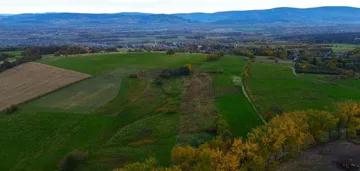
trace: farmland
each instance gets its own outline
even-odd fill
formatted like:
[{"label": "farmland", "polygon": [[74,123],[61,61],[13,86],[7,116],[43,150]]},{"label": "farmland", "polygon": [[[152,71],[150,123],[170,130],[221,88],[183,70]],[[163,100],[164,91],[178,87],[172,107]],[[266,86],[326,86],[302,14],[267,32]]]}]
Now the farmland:
[{"label": "farmland", "polygon": [[341,52],[352,51],[356,48],[360,46],[358,46],[353,44],[330,44],[332,47],[333,51],[337,52]]},{"label": "farmland", "polygon": [[[89,152],[89,159],[78,167],[78,170],[111,170],[132,162],[143,161],[152,156],[156,158],[159,166],[169,166],[171,161],[171,151],[173,147],[190,145],[197,146],[210,140],[215,136],[210,130],[218,116],[223,116],[230,128],[232,135],[245,138],[252,129],[264,123],[259,115],[263,115],[268,119],[272,116],[281,112],[306,109],[329,109],[323,107],[343,99],[360,99],[360,93],[356,80],[331,80],[325,77],[309,75],[293,75],[290,63],[272,63],[252,62],[249,72],[249,76],[244,82],[240,81],[248,61],[242,57],[234,56],[225,56],[216,61],[204,62],[204,54],[182,54],[168,55],[164,53],[115,53],[89,55],[49,57],[24,65],[53,66],[91,75],[92,77],[68,86],[20,105],[18,111],[10,114],[0,115],[0,145],[4,147],[0,153],[0,157],[4,158],[4,164],[0,165],[0,170],[54,170],[61,159],[70,152],[76,149]],[[192,64],[196,70],[190,75],[186,76],[171,77],[163,80],[161,85],[155,84],[155,78],[164,69],[182,67],[187,64]],[[245,86],[257,109],[255,110],[245,96],[241,85]],[[59,74],[54,71],[46,74]],[[1,74],[18,68],[16,67]],[[128,77],[133,74],[137,77]]]},{"label": "farmland", "polygon": [[[217,62],[203,62],[205,56],[201,54],[177,54],[169,56],[164,53],[127,53],[123,54],[110,54],[45,58],[39,61],[41,63],[92,75],[92,77],[31,101],[19,106],[19,110],[13,114],[0,116],[1,127],[0,136],[9,138],[1,139],[2,146],[7,147],[1,154],[7,161],[5,165],[1,165],[0,170],[46,170],[50,168],[55,168],[59,160],[74,149],[89,151],[90,155],[88,162],[80,166],[78,170],[110,170],[126,163],[144,160],[150,156],[155,156],[161,165],[168,165],[172,148],[177,145],[196,145],[211,139],[213,135],[207,132],[217,115],[221,114],[228,120],[233,131],[236,136],[244,136],[253,127],[260,124],[257,114],[253,111],[249,103],[244,97],[239,88],[233,84],[232,77],[241,75],[245,61],[239,57],[225,57]],[[152,83],[152,75],[162,68],[177,67],[182,67],[186,64],[192,64],[198,69],[191,77],[176,77],[166,80],[162,89]],[[225,69],[227,73],[221,74],[201,74],[204,70]],[[141,78],[128,78],[129,75],[140,72],[147,76]],[[230,102],[239,104],[236,110],[231,109]],[[243,115],[238,115],[237,111],[241,111]],[[231,102],[235,99],[240,101]]]},{"label": "farmland", "polygon": [[305,75],[294,76],[288,64],[264,63],[254,63],[250,71],[250,75],[247,81],[247,85],[250,89],[253,100],[258,106],[257,107],[265,117],[270,117],[283,112],[289,111],[309,109],[324,109],[329,110],[332,108],[326,108],[326,106],[330,107],[334,103],[338,101],[351,99],[360,100],[360,90],[357,88],[353,88],[344,86],[340,86],[335,82],[341,82],[341,84],[351,84],[355,85],[359,82],[356,80],[344,80],[346,81],[338,80],[329,81],[327,82],[317,78],[310,79]]},{"label": "farmland", "polygon": [[45,94],[56,90],[67,85],[90,77],[89,75],[57,68],[35,63],[27,63],[29,64],[24,64],[9,70],[0,74],[0,80],[1,78],[0,87],[1,87],[0,92],[1,95],[0,100],[0,111],[1,111],[13,105],[16,105],[28,101]]}]

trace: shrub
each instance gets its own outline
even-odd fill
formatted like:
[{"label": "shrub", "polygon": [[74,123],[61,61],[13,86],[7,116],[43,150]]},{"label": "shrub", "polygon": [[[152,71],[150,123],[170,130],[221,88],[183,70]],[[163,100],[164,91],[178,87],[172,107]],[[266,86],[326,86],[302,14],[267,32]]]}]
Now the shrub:
[{"label": "shrub", "polygon": [[173,76],[179,76],[190,75],[192,67],[185,66],[183,67],[175,68],[171,69],[167,69],[163,70],[159,76],[162,78],[169,78]]},{"label": "shrub", "polygon": [[58,51],[57,50],[54,54],[54,56],[60,56],[62,54]]},{"label": "shrub", "polygon": [[156,113],[171,114],[173,114],[177,112],[176,106],[174,105],[170,105],[168,106],[164,106],[157,109],[156,108]]},{"label": "shrub", "polygon": [[205,61],[214,61],[218,60],[225,55],[224,54],[223,52],[217,52],[219,53],[209,54],[205,56]]},{"label": "shrub", "polygon": [[138,75],[136,74],[132,74],[127,77],[129,78],[138,78]]},{"label": "shrub", "polygon": [[168,55],[172,55],[176,53],[175,52],[173,49],[169,49],[171,50],[168,50],[166,54]]},{"label": "shrub", "polygon": [[10,114],[18,110],[18,106],[14,105],[11,105],[11,106],[5,109],[4,112],[6,114]]},{"label": "shrub", "polygon": [[62,159],[58,165],[58,168],[63,171],[72,171],[76,169],[80,164],[88,159],[88,152],[83,152],[78,150],[74,150],[74,151],[70,153]]}]

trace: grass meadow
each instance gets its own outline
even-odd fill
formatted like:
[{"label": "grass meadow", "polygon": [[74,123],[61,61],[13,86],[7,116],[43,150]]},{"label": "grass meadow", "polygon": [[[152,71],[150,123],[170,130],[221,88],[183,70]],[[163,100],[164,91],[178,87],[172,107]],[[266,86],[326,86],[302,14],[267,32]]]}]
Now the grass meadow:
[{"label": "grass meadow", "polygon": [[301,75],[294,76],[289,66],[272,63],[253,63],[252,67],[250,71],[250,75],[246,82],[246,84],[249,88],[254,101],[261,112],[266,118],[280,113],[284,111],[289,111],[311,109],[319,109],[330,110],[334,103],[339,101],[352,99],[355,100],[360,100],[360,91],[357,91],[351,88],[339,86],[331,82],[325,82],[314,79],[310,79],[306,78]]},{"label": "grass meadow", "polygon": [[[223,57],[218,61],[204,62],[204,54],[183,54],[167,55],[163,53],[120,53],[118,54],[103,54],[63,57],[51,57],[43,59],[37,62],[93,75],[90,79],[74,84],[42,97],[19,106],[19,110],[14,113],[0,116],[0,141],[1,149],[0,156],[3,160],[0,170],[56,170],[57,163],[67,154],[76,149],[89,152],[89,160],[81,165],[77,170],[111,170],[122,166],[127,163],[145,160],[151,156],[157,158],[159,165],[165,166],[170,164],[171,156],[171,150],[174,146],[186,143],[200,142],[211,139],[213,135],[206,133],[206,126],[210,125],[216,115],[223,115],[227,121],[234,136],[245,138],[248,132],[263,123],[258,114],[244,95],[240,86],[233,81],[233,77],[241,77],[247,62],[243,57],[227,56]],[[272,63],[252,63],[249,76],[245,82],[256,106],[264,116],[276,114],[282,111],[289,111],[307,109],[330,109],[324,107],[340,100],[353,99],[360,99],[359,82],[355,80],[332,80],[326,77],[303,75],[294,76],[289,65]],[[131,74],[153,72],[161,69],[185,66],[185,64],[192,64],[196,72],[191,76],[171,78],[166,80],[161,88],[153,83],[153,77],[133,78],[127,78]],[[197,97],[183,97],[194,95],[184,91],[191,81],[199,81],[210,80],[207,85],[212,91],[197,91],[198,95],[203,95],[210,99],[197,99]],[[193,106],[194,110],[187,112],[188,116],[184,117],[184,99],[190,99],[186,105]],[[202,73],[221,69],[223,73],[207,73],[205,79]]]}]

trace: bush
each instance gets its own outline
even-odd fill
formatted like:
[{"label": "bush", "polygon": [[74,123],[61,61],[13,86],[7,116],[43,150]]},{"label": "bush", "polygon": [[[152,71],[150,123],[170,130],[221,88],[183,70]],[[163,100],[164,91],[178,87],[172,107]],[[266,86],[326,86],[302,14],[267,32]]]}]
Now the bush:
[{"label": "bush", "polygon": [[169,49],[171,50],[168,50],[166,54],[168,55],[172,55],[176,53],[175,52],[173,49]]},{"label": "bush", "polygon": [[127,77],[129,78],[138,78],[138,75],[136,74],[132,74]]},{"label": "bush", "polygon": [[177,106],[173,104],[172,105],[168,105],[161,107],[157,109],[156,108],[156,113],[171,114],[173,114],[177,112]]},{"label": "bush", "polygon": [[11,106],[5,109],[4,112],[6,114],[10,114],[18,110],[18,107],[15,105],[11,105]]},{"label": "bush", "polygon": [[80,164],[88,159],[88,152],[83,152],[78,150],[74,150],[74,151],[70,153],[61,160],[58,166],[59,169],[63,171],[72,171],[76,169]]},{"label": "bush", "polygon": [[54,56],[60,56],[62,54],[58,51],[57,50],[54,54]]},{"label": "bush", "polygon": [[180,68],[168,69],[163,70],[159,76],[163,78],[169,78],[173,76],[177,76],[190,75],[191,71],[192,72],[189,68],[190,67],[178,67]]},{"label": "bush", "polygon": [[209,54],[205,56],[205,61],[214,61],[218,60],[225,55],[224,54],[223,52],[217,52],[219,53]]}]

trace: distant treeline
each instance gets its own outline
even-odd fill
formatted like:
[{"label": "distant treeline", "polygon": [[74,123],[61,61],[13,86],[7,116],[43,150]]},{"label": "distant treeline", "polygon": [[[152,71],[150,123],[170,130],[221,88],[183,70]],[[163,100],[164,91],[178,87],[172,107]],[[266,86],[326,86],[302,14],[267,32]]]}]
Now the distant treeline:
[{"label": "distant treeline", "polygon": [[306,35],[288,36],[280,38],[280,39],[288,41],[296,42],[309,43],[319,44],[323,44],[327,43],[327,44],[331,43],[348,44],[360,44],[360,33],[335,33],[333,34],[318,34]]},{"label": "distant treeline", "polygon": [[1,52],[0,53],[0,61],[2,61],[8,58],[16,57],[15,56],[15,55],[11,53]]},{"label": "distant treeline", "polygon": [[2,72],[6,70],[14,67],[21,64],[28,62],[35,61],[42,58],[40,57],[42,56],[35,54],[27,54],[29,55],[20,58],[16,58],[15,61],[16,62],[3,61],[2,65],[1,63],[0,66],[0,72]]}]

